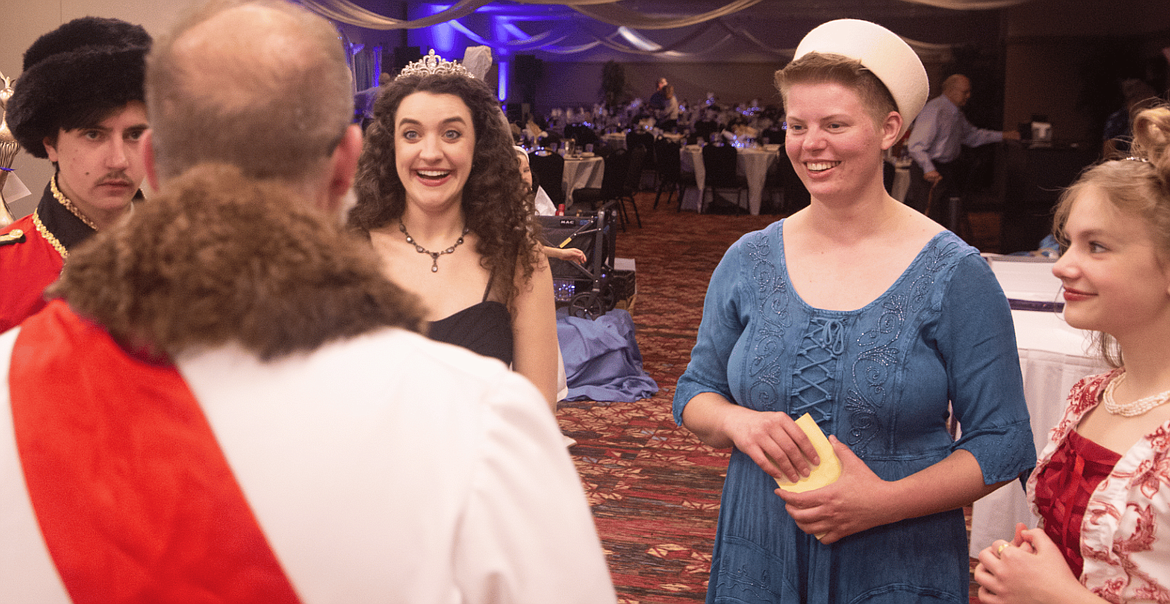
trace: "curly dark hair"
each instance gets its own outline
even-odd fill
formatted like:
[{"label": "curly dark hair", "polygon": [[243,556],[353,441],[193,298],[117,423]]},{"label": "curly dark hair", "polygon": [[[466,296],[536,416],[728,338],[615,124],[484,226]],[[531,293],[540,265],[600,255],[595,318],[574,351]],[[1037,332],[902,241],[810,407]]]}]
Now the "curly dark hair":
[{"label": "curly dark hair", "polygon": [[[368,127],[354,185],[357,203],[348,216],[349,227],[365,233],[392,223],[403,215],[406,203],[405,190],[396,169],[394,124],[397,110],[403,99],[416,92],[455,95],[470,109],[475,136],[475,145],[472,169],[464,187],[461,205],[467,228],[478,237],[477,251],[482,257],[481,264],[495,275],[514,275],[517,265],[522,266],[524,280],[530,279],[539,259],[540,250],[536,237],[538,231],[534,205],[521,178],[510,132],[490,88],[482,81],[462,75],[408,75],[396,79],[381,90],[374,104],[374,120]],[[514,278],[494,280],[494,287],[500,287],[509,306],[516,293]]]}]

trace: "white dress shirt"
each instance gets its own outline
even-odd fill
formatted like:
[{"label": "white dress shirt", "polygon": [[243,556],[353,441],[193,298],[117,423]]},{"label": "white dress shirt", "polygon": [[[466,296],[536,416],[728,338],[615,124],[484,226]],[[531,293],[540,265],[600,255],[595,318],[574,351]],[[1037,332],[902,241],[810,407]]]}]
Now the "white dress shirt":
[{"label": "white dress shirt", "polygon": [[926,174],[935,170],[934,161],[947,163],[957,160],[961,151],[961,145],[975,147],[1003,140],[1003,132],[977,128],[968,121],[960,108],[944,95],[940,95],[927,103],[914,122],[908,142],[908,153]]}]

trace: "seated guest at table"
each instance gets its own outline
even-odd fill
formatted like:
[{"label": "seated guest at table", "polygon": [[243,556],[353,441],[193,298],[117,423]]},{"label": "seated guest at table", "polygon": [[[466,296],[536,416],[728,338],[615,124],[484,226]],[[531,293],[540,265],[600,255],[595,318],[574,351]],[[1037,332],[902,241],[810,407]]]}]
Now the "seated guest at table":
[{"label": "seated guest at table", "polygon": [[381,93],[375,104],[375,121],[368,127],[355,185],[357,204],[350,213],[349,225],[366,234],[383,261],[387,275],[423,300],[430,337],[500,359],[533,382],[555,412],[557,341],[551,271],[535,235],[535,213],[508,134],[503,127],[492,91],[483,81],[471,78],[459,64],[430,57],[406,67]]},{"label": "seated guest at table", "polygon": [[1170,121],[1170,109],[1164,106],[1140,111],[1134,121],[1133,157],[1103,162],[1089,169],[1064,194],[1056,210],[1054,231],[1067,249],[1052,268],[1064,287],[1064,317],[1072,327],[1095,331],[1100,353],[1113,370],[1081,380],[1071,390],[1063,419],[1054,429],[1027,486],[1029,499],[1043,526],[1027,531],[1021,523],[1012,541],[997,541],[980,553],[975,578],[980,584],[979,599],[983,604],[1099,602],[1170,602],[1170,461],[1170,303]]},{"label": "seated guest at table", "polygon": [[0,229],[0,332],[6,331],[45,306],[42,290],[57,278],[71,251],[100,230],[108,229],[131,210],[145,174],[141,139],[148,126],[143,91],[144,61],[152,39],[142,27],[114,19],[87,17],[71,21],[38,38],[24,54],[23,71],[7,104],[6,122],[15,138],[30,155],[51,161],[56,169],[33,213]]},{"label": "seated guest at table", "polygon": [[[963,506],[1017,478],[1035,462],[1009,305],[988,265],[975,250],[936,223],[887,195],[882,185],[882,150],[892,145],[927,99],[927,75],[915,52],[895,34],[870,22],[838,19],[812,30],[797,47],[794,60],[775,75],[788,115],[787,156],[811,195],[811,205],[762,230],[745,235],[727,251],[711,278],[691,362],[677,383],[674,418],[710,446],[732,449],[722,496],[707,601],[746,600],[756,602],[965,601],[970,582]],[[838,481],[803,493],[776,489],[778,479],[797,481],[825,461],[793,419],[807,412],[828,435],[842,468]],[[964,429],[956,442],[947,429],[948,407]]]},{"label": "seated guest at table", "polygon": [[49,306],[0,339],[0,602],[549,602],[614,603],[615,597],[581,484],[538,391],[498,362],[421,337],[418,301],[385,278],[368,244],[340,228],[340,216],[360,152],[361,132],[352,122],[351,75],[335,27],[293,3],[276,0],[239,5],[217,2],[186,18],[156,45],[147,63],[147,96],[153,131],[145,139],[148,176],[160,192],[112,229],[101,231],[72,254]]},{"label": "seated guest at table", "polygon": [[702,114],[695,122],[694,129],[696,141],[701,139],[705,143],[710,137],[712,132],[716,132],[720,131],[720,124],[715,117],[715,111],[708,107],[703,107]]}]

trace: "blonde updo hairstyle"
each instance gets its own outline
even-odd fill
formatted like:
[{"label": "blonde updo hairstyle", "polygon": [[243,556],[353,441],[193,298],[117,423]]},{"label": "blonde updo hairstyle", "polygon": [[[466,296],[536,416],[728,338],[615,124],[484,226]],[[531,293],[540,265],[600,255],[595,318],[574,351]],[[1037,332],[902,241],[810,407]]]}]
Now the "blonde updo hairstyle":
[{"label": "blonde updo hairstyle", "polygon": [[[1149,233],[1155,244],[1159,263],[1170,263],[1170,106],[1162,105],[1142,110],[1135,115],[1132,128],[1134,138],[1130,157],[1098,163],[1085,170],[1074,184],[1064,191],[1055,210],[1053,234],[1064,249],[1068,246],[1068,238],[1065,229],[1072,207],[1083,191],[1092,188],[1101,191],[1112,205],[1123,213],[1141,218],[1148,227]],[[1121,352],[1116,342],[1108,333],[1096,332],[1094,339],[1101,355],[1110,366],[1119,367],[1123,365]]]}]

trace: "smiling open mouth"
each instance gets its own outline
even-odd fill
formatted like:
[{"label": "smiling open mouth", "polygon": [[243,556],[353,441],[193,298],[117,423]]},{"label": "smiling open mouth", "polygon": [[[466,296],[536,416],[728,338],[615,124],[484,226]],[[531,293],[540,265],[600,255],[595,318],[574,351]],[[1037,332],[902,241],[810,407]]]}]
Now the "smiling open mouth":
[{"label": "smiling open mouth", "polygon": [[821,172],[827,170],[840,164],[840,162],[830,162],[824,161],[822,162],[806,162],[806,168],[811,172]]},{"label": "smiling open mouth", "polygon": [[426,171],[420,170],[416,172],[421,179],[428,180],[440,180],[447,177],[450,173],[449,171]]}]

